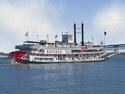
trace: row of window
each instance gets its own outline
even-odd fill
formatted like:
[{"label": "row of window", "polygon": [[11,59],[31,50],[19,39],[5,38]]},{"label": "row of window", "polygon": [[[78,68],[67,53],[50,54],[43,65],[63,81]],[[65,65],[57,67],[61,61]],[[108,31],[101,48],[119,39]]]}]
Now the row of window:
[{"label": "row of window", "polygon": [[[104,51],[102,49],[100,50],[85,50],[82,52],[95,52]],[[72,53],[78,53],[79,51],[79,53],[83,51],[81,50],[72,50]]]},{"label": "row of window", "polygon": [[39,58],[35,57],[34,60],[53,60],[53,58]]}]

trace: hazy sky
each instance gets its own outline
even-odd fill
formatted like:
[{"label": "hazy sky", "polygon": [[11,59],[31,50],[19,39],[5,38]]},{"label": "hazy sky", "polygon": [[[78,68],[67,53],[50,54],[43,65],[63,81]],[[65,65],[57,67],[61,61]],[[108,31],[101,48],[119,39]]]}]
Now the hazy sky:
[{"label": "hazy sky", "polygon": [[[16,44],[22,44],[27,38],[26,39],[25,34],[28,30],[29,34],[29,39],[32,40],[38,40],[37,35],[38,33],[39,37],[39,40],[46,39],[47,34],[49,34],[50,40],[50,41],[54,41],[54,37],[57,33],[58,37],[61,37],[62,32],[67,32],[67,31],[71,34],[73,34],[73,25],[75,21],[76,23],[78,28],[81,26],[81,22],[84,22],[85,26],[85,41],[91,41],[93,36],[95,44],[99,44],[99,42],[104,40],[104,31],[107,31],[106,42],[108,44],[125,43],[125,0],[0,0],[0,42],[1,46],[0,47],[0,51],[10,52],[10,51],[14,50]],[[81,38],[79,33],[78,35],[77,33],[77,41],[79,42]]]}]

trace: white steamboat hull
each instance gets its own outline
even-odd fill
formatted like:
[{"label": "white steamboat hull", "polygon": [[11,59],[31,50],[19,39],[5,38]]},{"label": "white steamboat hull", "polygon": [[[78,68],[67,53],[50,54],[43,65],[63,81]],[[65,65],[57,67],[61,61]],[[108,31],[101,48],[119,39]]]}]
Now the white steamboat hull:
[{"label": "white steamboat hull", "polygon": [[37,64],[46,64],[59,63],[81,63],[94,62],[100,62],[105,61],[109,58],[101,58],[97,59],[91,59],[77,60],[57,60],[53,61],[55,60],[51,61],[50,60],[38,61],[34,61],[36,60],[31,61],[27,59],[21,59],[23,63],[24,62],[26,64],[30,63],[34,64],[32,63]]}]

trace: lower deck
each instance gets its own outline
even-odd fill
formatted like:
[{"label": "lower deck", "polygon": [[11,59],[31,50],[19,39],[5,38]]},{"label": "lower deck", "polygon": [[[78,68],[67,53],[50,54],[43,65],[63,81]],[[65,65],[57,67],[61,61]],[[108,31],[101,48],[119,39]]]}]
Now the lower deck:
[{"label": "lower deck", "polygon": [[67,55],[63,56],[65,55],[44,55],[46,56],[42,55],[44,56],[33,55],[29,55],[29,57],[25,58],[20,58],[21,60],[26,62],[33,63],[44,63],[42,62],[46,63],[50,63],[51,61],[51,63],[56,62],[54,63],[59,63],[70,62],[68,63],[72,62],[70,63],[77,62],[92,62],[103,61],[107,59],[106,54],[93,54],[89,55],[76,55],[78,56]]}]

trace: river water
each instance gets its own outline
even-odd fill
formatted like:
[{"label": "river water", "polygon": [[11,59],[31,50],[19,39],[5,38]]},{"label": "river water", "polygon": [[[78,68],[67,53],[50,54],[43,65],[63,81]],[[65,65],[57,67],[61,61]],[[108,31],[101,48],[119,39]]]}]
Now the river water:
[{"label": "river water", "polygon": [[58,64],[41,64],[35,65],[37,64],[21,65],[13,65],[5,64],[3,63],[7,60],[3,59],[0,59],[0,94],[125,94],[125,56],[115,56],[104,62],[84,63],[72,63],[64,64],[66,63]]}]

